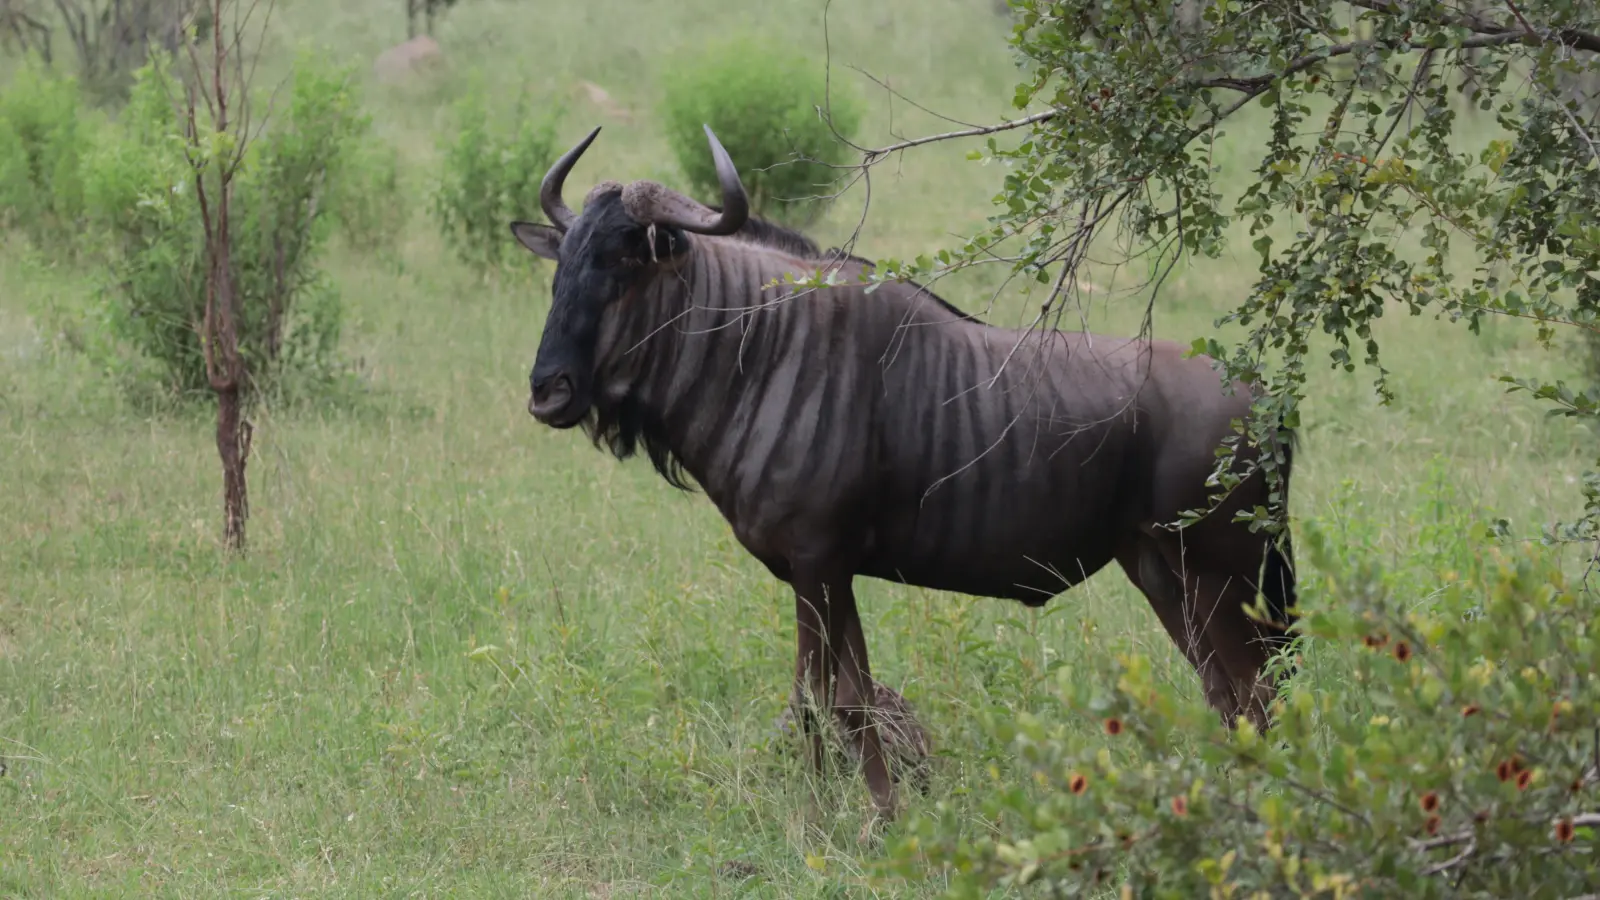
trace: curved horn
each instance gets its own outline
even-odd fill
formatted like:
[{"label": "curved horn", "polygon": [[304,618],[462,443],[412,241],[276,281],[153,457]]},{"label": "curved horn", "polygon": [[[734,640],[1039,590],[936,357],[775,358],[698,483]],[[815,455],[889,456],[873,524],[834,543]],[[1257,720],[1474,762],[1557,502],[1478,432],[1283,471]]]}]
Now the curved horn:
[{"label": "curved horn", "polygon": [[722,211],[718,213],[678,193],[651,182],[644,181],[632,183],[624,190],[623,201],[629,213],[636,221],[675,226],[689,232],[710,235],[729,235],[739,230],[746,223],[749,214],[748,197],[730,156],[717,139],[709,126],[705,124],[704,129],[710,143],[722,192]]},{"label": "curved horn", "polygon": [[540,194],[540,204],[546,216],[557,229],[564,233],[569,229],[575,217],[562,198],[562,190],[565,179],[576,162],[595,139],[602,126],[596,126],[585,138],[556,161],[549,170],[541,183]]},{"label": "curved horn", "polygon": [[748,197],[731,158],[715,136],[709,125],[705,123],[704,129],[711,147],[722,192],[722,212],[709,234],[731,234],[743,226],[749,217]]}]

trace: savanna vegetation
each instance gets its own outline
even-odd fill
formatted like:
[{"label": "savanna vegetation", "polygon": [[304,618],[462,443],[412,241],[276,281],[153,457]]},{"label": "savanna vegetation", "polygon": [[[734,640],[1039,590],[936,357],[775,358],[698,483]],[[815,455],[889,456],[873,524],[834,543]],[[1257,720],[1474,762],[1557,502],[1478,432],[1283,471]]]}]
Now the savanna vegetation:
[{"label": "savanna vegetation", "polygon": [[[1468,14],[1442,3],[1257,7],[901,0],[845,6],[808,0],[532,5],[512,2],[219,5],[12,2],[0,19],[0,875],[5,896],[1014,896],[1580,896],[1600,890],[1594,857],[1599,650],[1586,574],[1595,530],[1594,308],[1595,106],[1587,97],[1597,17],[1588,4],[1534,1]],[[602,124],[571,185],[648,177],[705,196],[703,119],[711,120],[768,213],[935,283],[942,295],[1000,325],[1052,324],[1197,342],[1262,384],[1265,421],[1299,431],[1291,514],[1306,621],[1276,731],[1227,731],[1204,707],[1194,675],[1124,575],[1110,568],[1041,609],[860,581],[876,676],[908,696],[935,741],[930,790],[876,840],[859,830],[869,799],[858,778],[812,782],[797,743],[774,728],[791,686],[792,594],[739,547],[712,506],[527,416],[527,374],[549,299],[549,267],[512,247],[506,219],[539,218],[536,181],[553,156]],[[424,9],[443,58],[402,78],[377,78],[371,61],[404,38]],[[844,166],[872,148],[1023,116],[1028,124],[871,156],[870,182]],[[224,514],[218,456],[234,447],[249,504]],[[234,344],[217,349],[214,312],[227,308]],[[245,118],[217,116],[221,83]],[[773,127],[736,131],[753,108]]]}]

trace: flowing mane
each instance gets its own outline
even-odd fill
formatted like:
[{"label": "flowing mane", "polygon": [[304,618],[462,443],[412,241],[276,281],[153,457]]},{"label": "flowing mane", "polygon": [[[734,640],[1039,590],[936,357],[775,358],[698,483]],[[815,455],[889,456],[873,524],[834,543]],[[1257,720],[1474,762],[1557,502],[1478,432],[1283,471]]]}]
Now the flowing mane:
[{"label": "flowing mane", "polygon": [[[752,243],[784,251],[808,261],[829,261],[854,262],[864,269],[874,268],[872,260],[846,252],[842,247],[833,247],[824,252],[815,241],[797,230],[751,215],[740,229],[732,236]],[[981,322],[978,317],[961,309],[920,283],[907,280],[905,283],[917,289],[920,293],[963,320]],[[711,209],[720,212],[720,207],[713,205]]]}]

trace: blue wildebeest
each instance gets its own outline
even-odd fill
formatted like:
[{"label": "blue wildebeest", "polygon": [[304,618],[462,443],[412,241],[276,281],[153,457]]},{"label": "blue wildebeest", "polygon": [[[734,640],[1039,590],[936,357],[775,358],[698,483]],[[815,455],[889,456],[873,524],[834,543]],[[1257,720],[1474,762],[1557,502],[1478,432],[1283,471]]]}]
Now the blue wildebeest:
[{"label": "blue wildebeest", "polygon": [[[552,225],[514,222],[511,231],[529,251],[557,262],[551,305],[530,376],[530,414],[560,430],[580,425],[621,459],[641,447],[668,482],[687,489],[686,474],[714,501],[742,545],[796,593],[797,650],[793,707],[806,727],[813,764],[823,765],[822,734],[802,702],[807,694],[830,707],[851,739],[879,814],[894,816],[897,790],[877,724],[874,683],[852,585],[856,575],[1040,606],[1115,560],[1143,594],[1199,676],[1207,701],[1231,723],[1241,713],[1263,728],[1276,684],[1263,668],[1293,622],[1294,580],[1290,548],[1232,521],[1233,513],[1267,502],[1265,476],[1252,474],[1214,513],[1179,531],[1166,527],[1184,510],[1206,506],[1215,450],[1251,408],[1247,389],[1227,391],[1207,358],[1186,358],[1179,344],[1036,329],[1031,333],[984,325],[916,284],[890,282],[869,294],[854,276],[866,261],[818,252],[808,238],[749,216],[747,198],[732,161],[707,127],[724,197],[716,210],[650,181],[599,183],[576,215],[561,198],[564,180],[599,128],[556,161],[542,183],[541,205]],[[847,270],[841,285],[813,290],[767,287],[787,273],[815,272],[819,262]],[[1266,624],[1246,614],[1259,589],[1274,620]]]}]

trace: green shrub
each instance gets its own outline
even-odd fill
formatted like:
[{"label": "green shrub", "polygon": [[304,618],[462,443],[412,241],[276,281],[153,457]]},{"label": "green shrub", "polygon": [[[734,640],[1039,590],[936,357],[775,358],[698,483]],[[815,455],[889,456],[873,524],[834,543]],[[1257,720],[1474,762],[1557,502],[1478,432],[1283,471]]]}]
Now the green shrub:
[{"label": "green shrub", "polygon": [[[510,220],[542,218],[538,196],[540,183],[558,154],[555,129],[563,108],[554,105],[536,116],[528,107],[526,94],[509,115],[493,116],[481,86],[473,86],[453,107],[458,127],[443,147],[443,171],[431,208],[441,233],[463,262],[497,267],[509,262],[521,267],[531,260],[526,253],[512,252],[506,229]],[[510,122],[510,127],[498,128],[491,122]]]},{"label": "green shrub", "polygon": [[[0,118],[0,224],[9,227],[24,217],[23,210],[32,208],[35,202],[36,187],[32,175],[27,145],[7,120]],[[0,96],[0,103],[5,102],[9,97]]]},{"label": "green shrub", "polygon": [[21,226],[42,248],[70,241],[76,234],[83,209],[82,150],[91,133],[84,120],[84,105],[76,81],[59,76],[30,57],[0,93],[0,222]]},{"label": "green shrub", "polygon": [[[147,376],[154,362],[170,392],[179,394],[207,389],[203,361],[195,331],[195,310],[204,308],[202,242],[191,171],[176,137],[181,127],[172,99],[178,85],[162,55],[134,74],[129,100],[111,129],[85,162],[85,198],[91,227],[104,236],[102,255],[111,274],[96,311],[108,340],[90,339],[98,363],[126,379],[124,387],[148,389]],[[133,349],[132,359],[115,353],[119,341]]]},{"label": "green shrub", "polygon": [[[334,384],[340,369],[337,353],[343,310],[337,293],[317,266],[334,221],[330,194],[349,173],[352,153],[368,127],[346,73],[325,69],[302,56],[284,102],[248,148],[235,182],[231,213],[233,283],[237,296],[239,345],[248,371],[247,397],[272,389],[284,395],[301,395]],[[86,196],[93,226],[109,237],[107,260],[113,276],[103,295],[103,320],[114,336],[160,367],[166,389],[181,396],[210,391],[197,329],[205,308],[203,236],[192,168],[184,152],[183,124],[173,100],[180,88],[165,56],[157,55],[138,72],[116,129],[89,160]]]},{"label": "green shrub", "polygon": [[384,255],[394,252],[411,214],[411,208],[402,185],[398,152],[393,146],[370,140],[353,145],[342,176],[333,182],[330,189],[330,213],[336,221],[339,234],[350,247],[364,253]]},{"label": "green shrub", "polygon": [[912,821],[896,853],[896,867],[911,877],[925,877],[929,861],[954,874],[954,895],[979,896],[992,887],[1023,888],[1054,896],[1191,897],[1570,897],[1594,890],[1600,838],[1600,774],[1595,771],[1600,710],[1600,637],[1592,595],[1566,580],[1549,555],[1534,545],[1504,553],[1481,528],[1461,528],[1464,518],[1433,510],[1418,540],[1436,583],[1423,586],[1376,565],[1388,553],[1331,538],[1310,526],[1303,545],[1320,577],[1302,564],[1304,606],[1302,666],[1316,669],[1315,686],[1291,679],[1270,734],[1226,730],[1200,699],[1177,695],[1139,654],[1121,655],[1103,680],[1062,670],[1063,715],[1084,725],[991,715],[985,726],[1015,750],[1029,778],[997,780],[979,823],[960,821],[948,808]]},{"label": "green shrub", "polygon": [[[665,78],[665,95],[661,111],[667,140],[692,190],[703,202],[718,203],[721,194],[703,126],[709,124],[734,161],[757,213],[799,223],[814,219],[827,202],[821,198],[835,190],[838,170],[830,167],[844,162],[849,149],[818,114],[816,107],[830,108],[824,74],[820,64],[778,48],[772,41],[747,39],[719,44],[674,67]],[[834,129],[852,140],[862,118],[857,99],[836,82],[831,89],[831,115]]]}]

